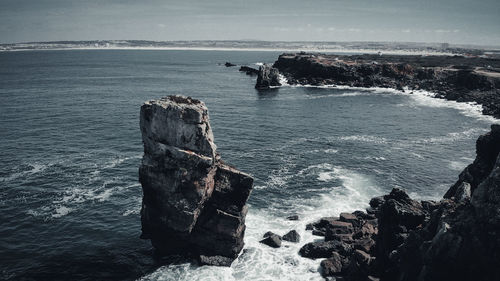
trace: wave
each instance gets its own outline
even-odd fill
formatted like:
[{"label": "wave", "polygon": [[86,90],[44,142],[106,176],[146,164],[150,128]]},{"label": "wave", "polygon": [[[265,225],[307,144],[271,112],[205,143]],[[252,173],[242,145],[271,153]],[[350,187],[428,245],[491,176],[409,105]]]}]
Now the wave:
[{"label": "wave", "polygon": [[339,137],[339,140],[344,141],[349,141],[362,142],[380,144],[384,144],[388,143],[388,139],[381,137],[369,135],[351,135],[349,136],[343,136]]},{"label": "wave", "polygon": [[[370,177],[358,172],[328,163],[321,163],[306,167],[293,174],[299,177],[313,177],[326,188],[319,190],[305,192],[316,192],[316,196],[307,199],[283,198],[279,205],[273,206],[272,202],[264,208],[250,207],[246,220],[245,248],[229,269],[210,266],[199,266],[189,263],[163,266],[154,272],[143,277],[139,280],[298,280],[324,280],[318,272],[319,261],[300,257],[298,253],[301,246],[318,238],[305,229],[306,224],[325,216],[334,216],[344,211],[352,211],[365,208],[371,197],[382,194]],[[293,229],[301,235],[301,243],[291,243],[284,241],[281,248],[275,249],[259,243],[264,233],[269,230],[282,235]],[[289,207],[286,212],[299,215],[300,221],[287,221],[281,210],[282,204]],[[321,178],[327,174],[328,178]]]},{"label": "wave", "polygon": [[20,165],[16,167],[16,170],[20,170],[22,171],[15,172],[5,177],[0,177],[0,182],[7,182],[15,180],[21,178],[25,178],[42,172],[52,165],[54,165],[54,163],[45,164],[35,163],[30,163],[26,164]]},{"label": "wave", "polygon": [[[283,86],[296,87],[328,89],[349,90],[353,90],[357,92],[326,95],[310,96],[307,99],[315,99],[335,97],[342,97],[363,96],[375,93],[376,94],[390,94],[405,95],[410,97],[420,106],[450,108],[455,109],[465,116],[493,123],[500,123],[500,119],[487,115],[483,115],[483,106],[475,102],[459,102],[435,97],[437,94],[429,91],[421,90],[411,90],[405,86],[404,91],[391,88],[377,87],[356,87],[341,85],[330,84],[328,85],[312,85],[308,84],[304,85],[296,84],[290,85],[286,79],[282,83]],[[280,82],[282,78],[280,73]]]},{"label": "wave", "polygon": [[468,117],[474,118],[493,123],[500,123],[500,120],[492,116],[486,115],[483,114],[483,106],[474,102],[459,102],[440,98],[436,98],[436,94],[428,91],[420,90],[413,90],[411,91],[407,89],[405,92],[399,92],[412,98],[418,105],[422,106],[444,108],[450,108],[458,110],[462,114]]}]

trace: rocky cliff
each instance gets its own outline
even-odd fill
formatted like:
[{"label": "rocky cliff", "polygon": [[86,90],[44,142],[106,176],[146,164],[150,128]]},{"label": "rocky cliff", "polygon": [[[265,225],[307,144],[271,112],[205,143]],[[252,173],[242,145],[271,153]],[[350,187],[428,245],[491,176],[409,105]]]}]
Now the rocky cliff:
[{"label": "rocky cliff", "polygon": [[360,55],[346,56],[298,53],[300,54],[282,54],[272,66],[285,76],[290,84],[315,85],[341,85],[359,87],[384,87],[402,90],[405,86],[411,90],[425,90],[437,93],[437,97],[462,102],[476,102],[483,105],[483,113],[500,117],[500,58],[496,57],[489,58],[453,56],[432,56]]},{"label": "rocky cliff", "polygon": [[500,210],[500,125],[492,125],[491,132],[480,137],[477,143],[477,159],[460,174],[459,181],[448,192],[442,201],[417,201],[410,198],[403,190],[393,189],[390,194],[372,199],[366,212],[358,211],[351,214],[344,213],[338,218],[325,218],[308,226],[315,234],[325,236],[325,241],[313,242],[304,245],[300,251],[301,256],[312,258],[327,258],[321,262],[322,274],[327,278],[334,277],[338,280],[399,280],[403,281],[446,280],[500,280]]},{"label": "rocky cliff", "polygon": [[143,200],[141,213],[142,231],[141,238],[150,239],[158,255],[179,254],[197,256],[202,264],[222,265],[229,266],[243,247],[243,239],[245,230],[246,202],[252,189],[253,178],[223,163],[216,151],[207,108],[203,102],[188,97],[170,96],[157,100],[148,101],[142,105],[140,115],[140,125],[144,147],[144,155],[138,172],[143,191]]}]

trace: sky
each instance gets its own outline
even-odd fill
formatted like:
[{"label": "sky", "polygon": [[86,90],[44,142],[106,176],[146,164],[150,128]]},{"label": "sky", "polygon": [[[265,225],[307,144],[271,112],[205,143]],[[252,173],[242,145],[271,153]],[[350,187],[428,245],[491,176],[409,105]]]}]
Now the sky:
[{"label": "sky", "polygon": [[412,42],[445,42],[457,44],[491,45],[500,46],[500,0],[412,0],[217,0],[197,1],[193,0],[0,0],[0,43],[76,40],[147,40],[164,41],[187,40],[255,40],[278,41],[369,41]]}]

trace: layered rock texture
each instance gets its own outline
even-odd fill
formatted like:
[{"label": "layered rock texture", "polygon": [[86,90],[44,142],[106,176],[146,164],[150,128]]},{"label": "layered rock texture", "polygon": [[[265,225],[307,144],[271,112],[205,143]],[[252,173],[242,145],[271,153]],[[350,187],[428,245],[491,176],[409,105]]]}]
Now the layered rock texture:
[{"label": "layered rock texture", "polygon": [[281,84],[279,80],[279,70],[269,65],[263,65],[259,67],[259,68],[257,80],[255,87],[256,89],[261,90],[269,89],[273,87],[281,86]]},{"label": "layered rock texture", "polygon": [[351,214],[344,213],[338,218],[325,218],[308,226],[317,235],[325,235],[325,241],[314,242],[304,245],[300,251],[301,256],[312,258],[327,258],[321,262],[322,274],[327,278],[334,277],[338,280],[403,280],[407,281],[428,280],[500,280],[500,156],[499,152],[500,138],[500,125],[492,125],[491,132],[480,137],[477,142],[477,157],[473,164],[469,165],[462,173],[458,182],[450,188],[442,201],[413,201],[405,192],[394,188],[390,194],[372,199],[366,212],[357,211]]},{"label": "layered rock texture", "polygon": [[[358,87],[382,87],[393,88],[402,90],[405,86],[411,90],[425,90],[437,93],[437,97],[462,102],[476,102],[483,105],[483,113],[500,117],[500,58],[496,57],[431,56],[362,55],[344,56],[301,53],[297,54],[282,54],[272,66],[285,76],[290,84],[315,85],[342,85]],[[256,87],[261,85],[258,80]]]},{"label": "layered rock texture", "polygon": [[144,148],[144,154],[139,171],[139,177],[143,191],[143,200],[141,213],[142,231],[141,238],[150,239],[158,254],[163,255],[173,254],[192,255],[198,257],[202,264],[222,265],[229,266],[243,247],[243,239],[245,230],[246,202],[252,189],[253,178],[223,163],[217,153],[209,121],[208,110],[203,102],[183,96],[170,96],[159,100],[149,101],[142,105],[140,115],[140,124]]}]

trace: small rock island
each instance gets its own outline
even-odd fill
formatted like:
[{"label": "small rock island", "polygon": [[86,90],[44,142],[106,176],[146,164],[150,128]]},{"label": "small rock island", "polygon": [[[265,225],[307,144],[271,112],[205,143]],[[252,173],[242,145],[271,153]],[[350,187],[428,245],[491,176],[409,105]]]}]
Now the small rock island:
[{"label": "small rock island", "polygon": [[247,209],[246,203],[253,186],[253,178],[222,162],[216,148],[209,120],[208,110],[204,103],[198,100],[182,96],[169,96],[161,99],[148,101],[142,105],[140,113],[140,125],[144,147],[142,163],[139,169],[139,177],[143,191],[143,198],[141,214],[142,230],[141,238],[150,240],[158,255],[178,254],[198,258],[201,264],[229,266],[237,256],[244,246],[245,220]]}]

